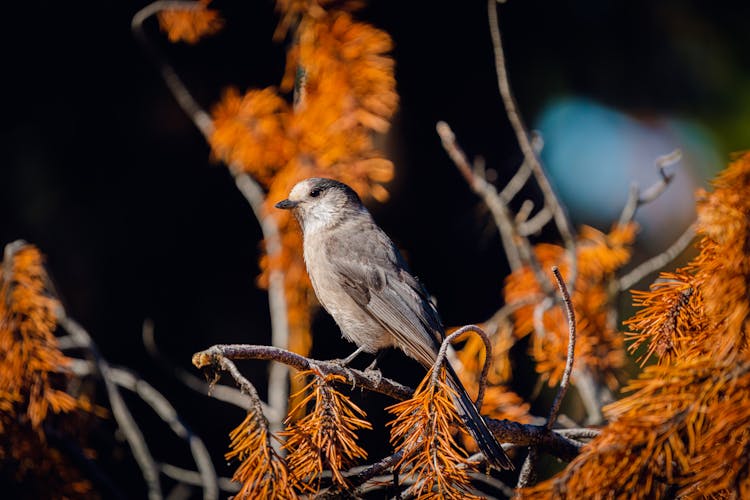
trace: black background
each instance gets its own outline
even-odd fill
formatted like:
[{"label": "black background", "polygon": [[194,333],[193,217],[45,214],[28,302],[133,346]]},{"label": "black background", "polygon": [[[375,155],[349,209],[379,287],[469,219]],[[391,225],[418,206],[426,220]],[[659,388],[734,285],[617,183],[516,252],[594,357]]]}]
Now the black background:
[{"label": "black background", "polygon": [[[242,412],[185,389],[145,353],[140,335],[144,318],[153,320],[159,347],[170,361],[190,371],[191,354],[214,343],[269,343],[266,294],[255,286],[260,229],[224,166],[210,162],[206,142],[174,101],[130,31],[130,19],[144,2],[22,2],[5,10],[3,35],[4,141],[0,163],[0,243],[22,238],[41,247],[68,313],[87,328],[108,360],[135,370],[170,397],[187,424],[205,438],[221,474],[232,471],[221,458],[228,445],[227,432],[242,419]],[[484,2],[411,2],[379,1],[357,15],[392,34],[401,107],[383,147],[397,165],[390,203],[371,206],[375,217],[405,251],[410,264],[436,298],[446,325],[480,322],[502,305],[501,288],[507,269],[491,219],[444,154],[434,129],[437,119],[449,121],[469,155],[483,155],[503,182],[522,160],[498,96]],[[748,103],[735,94],[736,77],[748,78],[750,66],[748,7],[730,9],[719,2],[687,1],[550,2],[513,0],[499,9],[511,80],[524,116],[530,124],[547,99],[562,92],[584,95],[616,108],[641,113],[665,112],[690,115],[712,129],[721,140],[722,154],[750,146],[747,127],[726,125],[734,115],[749,116]],[[152,19],[145,26],[151,38],[165,52],[199,103],[208,109],[228,84],[243,89],[278,84],[283,70],[285,48],[270,40],[277,19],[270,1],[216,1],[227,22],[223,32],[194,46],[168,44]],[[141,497],[146,493],[126,446],[113,444],[106,422],[101,428],[101,464],[128,497]],[[130,398],[158,460],[190,467],[188,448],[134,398]],[[316,355],[328,357],[348,355],[352,347],[341,341],[331,321],[321,313],[316,320]],[[364,440],[374,459],[388,451],[382,435],[374,432]],[[264,365],[248,363],[242,369],[263,387]],[[391,353],[381,365],[388,375],[403,358]],[[388,400],[369,397],[362,404],[373,413]],[[683,40],[697,40],[704,53],[685,52]],[[420,378],[417,367],[402,378],[413,384]]]}]

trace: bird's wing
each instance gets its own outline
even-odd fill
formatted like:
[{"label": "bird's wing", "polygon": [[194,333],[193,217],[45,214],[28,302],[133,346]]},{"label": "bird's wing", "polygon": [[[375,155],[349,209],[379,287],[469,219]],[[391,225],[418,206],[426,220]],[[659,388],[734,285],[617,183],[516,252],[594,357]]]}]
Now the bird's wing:
[{"label": "bird's wing", "polygon": [[420,282],[410,273],[400,254],[390,239],[375,224],[369,224],[365,231],[359,231],[356,237],[341,237],[342,232],[337,232],[326,241],[326,253],[337,275],[338,280],[353,300],[393,335],[406,354],[428,367],[433,363],[443,337],[443,328],[437,312]]}]

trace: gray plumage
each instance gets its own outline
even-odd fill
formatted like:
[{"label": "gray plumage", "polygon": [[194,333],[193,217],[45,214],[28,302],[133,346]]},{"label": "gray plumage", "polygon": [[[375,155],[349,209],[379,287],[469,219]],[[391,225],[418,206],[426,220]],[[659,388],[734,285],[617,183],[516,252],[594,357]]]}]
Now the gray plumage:
[{"label": "gray plumage", "polygon": [[[286,200],[279,202],[275,207],[292,210],[303,231],[304,259],[315,293],[323,307],[331,314],[346,339],[356,344],[358,349],[348,360],[362,351],[373,353],[386,347],[397,347],[427,368],[433,365],[444,336],[444,329],[438,314],[424,287],[410,272],[400,253],[391,240],[375,223],[355,192],[348,186],[332,179],[310,178],[296,184]],[[470,432],[491,465],[500,468],[512,468],[512,464],[478,412],[449,363],[446,363],[449,383],[459,395],[457,404]]]}]

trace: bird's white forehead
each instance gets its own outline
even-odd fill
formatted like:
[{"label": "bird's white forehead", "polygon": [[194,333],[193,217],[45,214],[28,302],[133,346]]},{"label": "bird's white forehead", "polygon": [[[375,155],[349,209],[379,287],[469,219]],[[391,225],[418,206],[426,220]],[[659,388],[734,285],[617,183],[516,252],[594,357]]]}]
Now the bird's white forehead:
[{"label": "bird's white forehead", "polygon": [[304,199],[311,187],[311,180],[307,179],[297,183],[291,190],[288,198],[291,200],[299,200]]}]

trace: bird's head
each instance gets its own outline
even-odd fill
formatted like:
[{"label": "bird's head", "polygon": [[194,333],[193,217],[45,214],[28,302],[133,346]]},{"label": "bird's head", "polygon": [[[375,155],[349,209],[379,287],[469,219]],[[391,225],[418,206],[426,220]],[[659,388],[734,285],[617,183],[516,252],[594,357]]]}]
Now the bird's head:
[{"label": "bird's head", "polygon": [[296,184],[290,192],[288,198],[277,203],[276,208],[291,210],[301,225],[303,232],[307,232],[336,225],[346,218],[365,210],[359,197],[354,190],[347,185],[336,180],[325,178],[308,178]]}]

